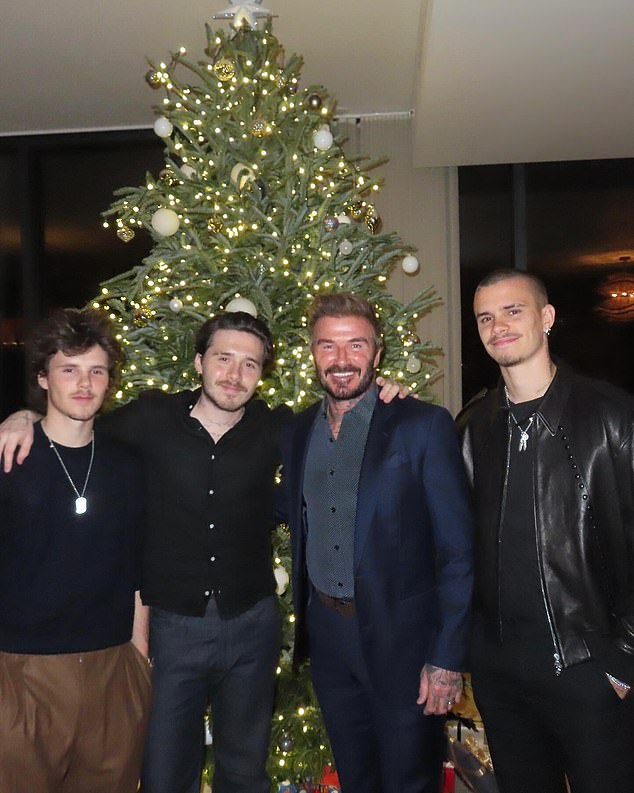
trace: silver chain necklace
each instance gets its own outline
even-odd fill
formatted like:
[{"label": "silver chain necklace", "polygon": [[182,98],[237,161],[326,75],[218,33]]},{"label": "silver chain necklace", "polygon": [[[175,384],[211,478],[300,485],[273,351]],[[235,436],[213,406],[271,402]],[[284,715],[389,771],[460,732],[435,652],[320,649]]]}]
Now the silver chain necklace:
[{"label": "silver chain necklace", "polygon": [[522,428],[516,418],[512,411],[508,393],[506,386],[504,388],[506,403],[509,410],[509,415],[520,433],[520,437],[518,451],[521,452],[526,451],[529,438],[529,431],[534,422],[535,413],[531,414],[527,424],[525,428]]},{"label": "silver chain necklace", "polygon": [[87,510],[87,500],[84,496],[91,472],[94,456],[94,431],[91,435],[91,451],[89,464],[86,476],[81,493],[79,492],[66,467],[53,441],[44,432],[45,436],[49,442],[50,447],[56,456],[74,492],[76,496],[75,503],[75,514],[84,514]]}]

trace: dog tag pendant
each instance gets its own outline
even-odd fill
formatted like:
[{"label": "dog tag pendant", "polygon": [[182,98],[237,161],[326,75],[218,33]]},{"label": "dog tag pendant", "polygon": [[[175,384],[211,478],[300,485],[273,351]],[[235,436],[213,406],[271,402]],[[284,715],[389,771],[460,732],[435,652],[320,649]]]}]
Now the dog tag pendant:
[{"label": "dog tag pendant", "polygon": [[85,497],[78,497],[75,501],[75,510],[76,514],[82,514],[86,513],[87,509],[87,501]]}]

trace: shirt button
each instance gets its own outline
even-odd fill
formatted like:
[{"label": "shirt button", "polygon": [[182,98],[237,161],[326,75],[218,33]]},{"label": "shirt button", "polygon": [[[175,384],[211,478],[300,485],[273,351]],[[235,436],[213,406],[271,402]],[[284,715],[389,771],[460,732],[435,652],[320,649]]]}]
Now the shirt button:
[{"label": "shirt button", "polygon": [[333,476],[335,472],[335,471],[331,469],[329,472],[330,475]]},{"label": "shirt button", "polygon": [[213,454],[212,453],[211,458],[212,461],[215,460],[215,454]]},{"label": "shirt button", "polygon": [[207,590],[203,593],[208,597],[211,594],[209,590]]},{"label": "shirt button", "polygon": [[335,545],[334,548],[337,552],[340,548],[340,546],[339,545]]},{"label": "shirt button", "polygon": [[210,559],[211,562],[215,562],[216,558],[215,556],[211,556]]},{"label": "shirt button", "polygon": [[336,511],[336,507],[332,506],[330,509],[331,513],[335,513]]},{"label": "shirt button", "polygon": [[210,495],[213,495],[214,494],[214,490],[212,489],[211,489],[208,491]]},{"label": "shirt button", "polygon": [[215,525],[214,523],[210,523],[209,526],[210,529],[212,529],[216,526]]}]

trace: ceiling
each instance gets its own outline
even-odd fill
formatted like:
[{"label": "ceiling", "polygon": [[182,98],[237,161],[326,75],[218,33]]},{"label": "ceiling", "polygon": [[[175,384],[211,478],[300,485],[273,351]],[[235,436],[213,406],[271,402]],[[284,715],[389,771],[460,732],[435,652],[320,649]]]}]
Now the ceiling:
[{"label": "ceiling", "polygon": [[[304,55],[303,83],[322,83],[338,100],[338,112],[354,114],[415,111],[414,162],[417,166],[634,157],[634,2],[630,0],[409,0],[313,0],[263,0],[275,16],[274,31],[288,51]],[[1,20],[0,135],[143,127],[151,127],[156,96],[145,83],[146,56],[156,61],[167,60],[170,52],[184,45],[193,57],[201,56],[206,42],[204,22],[223,28],[229,24],[212,19],[230,0],[175,0],[60,0],[48,5],[39,0],[12,0],[3,7]]]}]

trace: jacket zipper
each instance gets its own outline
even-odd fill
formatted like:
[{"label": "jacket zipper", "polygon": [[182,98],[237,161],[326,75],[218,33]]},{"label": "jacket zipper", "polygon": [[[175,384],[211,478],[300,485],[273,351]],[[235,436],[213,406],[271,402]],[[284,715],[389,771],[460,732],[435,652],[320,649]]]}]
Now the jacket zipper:
[{"label": "jacket zipper", "polygon": [[[563,670],[562,656],[553,621],[550,603],[545,588],[543,566],[543,559],[538,534],[538,527],[536,511],[535,498],[533,498],[533,514],[536,549],[539,568],[540,587],[553,645],[553,660],[556,677],[560,675]],[[502,638],[502,609],[500,588],[501,584],[501,563],[502,527],[503,517],[505,513],[508,479],[510,467],[510,460],[512,437],[512,426],[509,412],[507,419],[507,434],[508,440],[507,445],[505,479],[504,481],[498,538],[498,624],[500,640]],[[533,466],[532,486],[535,493],[535,471]]]},{"label": "jacket zipper", "polygon": [[[540,585],[543,602],[547,618],[553,644],[553,662],[556,676],[559,676],[563,670],[562,655],[552,616],[552,610],[546,589],[544,572],[543,567],[543,556],[540,542],[539,541],[539,531],[536,508],[536,500],[533,496],[533,518],[534,524],[536,549],[539,568]],[[533,492],[536,493],[535,480],[536,473],[535,468],[535,456],[533,456],[532,479]],[[538,412],[536,416],[535,436],[537,436],[540,420]]]},{"label": "jacket zipper", "polygon": [[510,462],[512,435],[512,428],[510,414],[507,415],[507,444],[504,481],[503,485],[502,498],[499,516],[498,533],[498,557],[497,561],[498,587],[497,595],[498,603],[498,634],[501,642],[503,639],[502,608],[501,598],[502,564],[502,530],[506,504],[508,478],[510,467]]}]

